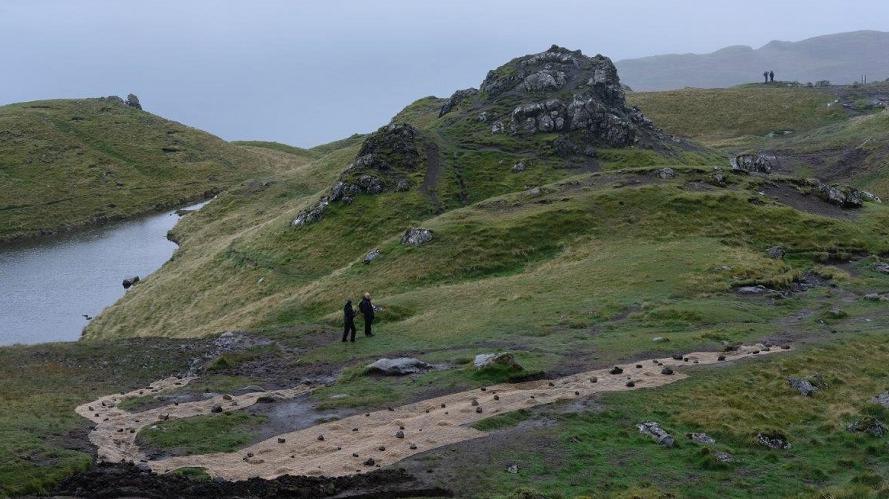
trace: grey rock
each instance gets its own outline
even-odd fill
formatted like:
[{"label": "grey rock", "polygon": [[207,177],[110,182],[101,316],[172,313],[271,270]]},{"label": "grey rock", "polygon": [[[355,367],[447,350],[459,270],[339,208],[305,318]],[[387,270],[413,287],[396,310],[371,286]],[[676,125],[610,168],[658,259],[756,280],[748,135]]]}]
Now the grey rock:
[{"label": "grey rock", "polygon": [[638,428],[641,433],[649,436],[655,440],[661,445],[665,447],[670,448],[674,446],[675,442],[674,438],[667,432],[656,422],[645,422],[638,425]]},{"label": "grey rock", "polygon": [[882,437],[889,434],[889,428],[880,420],[870,416],[867,416],[856,419],[847,425],[847,431],[852,432],[857,432],[866,433],[876,437]]},{"label": "grey rock", "polygon": [[758,153],[759,154],[744,154],[738,155],[731,159],[730,163],[733,172],[748,173],[758,173],[767,174],[771,173],[776,160],[775,156]]},{"label": "grey rock", "polygon": [[756,442],[763,446],[774,449],[789,449],[791,445],[783,434],[777,432],[765,433],[761,432],[756,435]]},{"label": "grey rock", "polygon": [[675,171],[671,168],[662,168],[655,172],[656,176],[661,179],[670,179],[675,177]]},{"label": "grey rock", "polygon": [[703,445],[714,445],[717,441],[705,433],[699,433],[693,432],[686,435],[689,439],[696,443]]},{"label": "grey rock", "polygon": [[445,103],[440,110],[439,117],[443,116],[455,108],[462,102],[467,99],[473,97],[479,93],[478,89],[472,88],[466,89],[455,91]]},{"label": "grey rock", "polygon": [[131,276],[133,277],[126,278],[122,281],[122,285],[124,289],[128,289],[137,283],[141,281],[139,276]]},{"label": "grey rock", "polygon": [[744,286],[736,288],[736,293],[744,295],[760,295],[765,294],[770,292],[770,290],[764,286],[760,285],[756,285],[754,286]]},{"label": "grey rock", "polygon": [[518,468],[517,464],[512,464],[508,465],[506,469],[507,472],[513,474],[517,474],[518,472]]},{"label": "grey rock", "polygon": [[126,100],[126,104],[127,106],[141,110],[143,108],[142,107],[139,100],[137,96],[131,93],[127,96]]},{"label": "grey rock", "polygon": [[379,248],[374,248],[367,253],[364,258],[363,261],[366,265],[370,263],[381,255],[381,252]]},{"label": "grey rock", "polygon": [[728,452],[718,451],[713,451],[712,455],[720,462],[726,464],[732,463],[734,460],[734,456]]},{"label": "grey rock", "polygon": [[325,196],[320,199],[316,204],[298,214],[291,223],[291,226],[298,227],[318,222],[322,219],[324,214],[327,210],[329,205],[329,199]]},{"label": "grey rock", "polygon": [[779,246],[774,246],[769,248],[768,248],[766,252],[769,257],[775,259],[779,260],[783,259],[785,255],[785,251],[783,247]]},{"label": "grey rock", "polygon": [[510,353],[502,352],[498,353],[480,354],[475,356],[473,363],[475,368],[480,369],[484,369],[496,367],[505,367],[514,370],[522,370],[523,368],[515,359],[515,357]]},{"label": "grey rock", "polygon": [[868,301],[880,301],[884,298],[878,293],[869,293],[863,296],[863,298]]},{"label": "grey rock", "polygon": [[886,274],[889,274],[889,263],[882,262],[878,262],[873,265],[873,269],[878,272]]},{"label": "grey rock", "polygon": [[513,165],[511,169],[512,172],[516,173],[526,171],[527,167],[526,163],[524,161],[520,161]]},{"label": "grey rock", "polygon": [[821,183],[817,181],[811,181],[814,185],[813,192],[816,196],[826,202],[845,208],[860,208],[864,202],[864,195],[862,190],[846,185],[832,184],[830,185]]},{"label": "grey rock", "polygon": [[669,338],[665,337],[658,336],[652,338],[652,341],[656,343],[668,342],[670,341]]},{"label": "grey rock", "polygon": [[399,376],[421,372],[432,368],[431,365],[415,358],[403,357],[391,359],[387,358],[382,358],[366,366],[366,372],[376,374]]},{"label": "grey rock", "polygon": [[529,196],[532,197],[537,197],[541,195],[542,191],[540,187],[534,187],[526,191]]},{"label": "grey rock", "polygon": [[433,239],[433,233],[431,230],[423,228],[408,228],[403,235],[401,239],[401,244],[416,247],[427,243]]},{"label": "grey rock", "polygon": [[874,396],[870,401],[875,404],[881,405],[882,407],[889,408],[889,392],[884,392]]},{"label": "grey rock", "polygon": [[819,389],[808,380],[794,377],[789,377],[788,382],[792,388],[798,391],[801,395],[810,397],[814,395]]}]

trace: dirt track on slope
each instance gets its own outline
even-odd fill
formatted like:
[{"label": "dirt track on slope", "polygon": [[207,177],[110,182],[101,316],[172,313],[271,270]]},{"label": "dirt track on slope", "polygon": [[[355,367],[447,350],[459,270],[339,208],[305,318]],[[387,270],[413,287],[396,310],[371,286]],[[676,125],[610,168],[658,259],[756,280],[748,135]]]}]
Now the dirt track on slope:
[{"label": "dirt track on slope", "polygon": [[[485,436],[485,432],[473,429],[470,425],[485,418],[556,401],[588,397],[596,393],[658,387],[688,377],[679,370],[686,366],[718,363],[721,354],[729,361],[781,351],[756,345],[725,353],[701,352],[686,354],[682,360],[670,358],[654,359],[619,365],[623,372],[613,375],[609,369],[594,370],[557,379],[498,385],[442,396],[403,406],[353,416],[276,436],[236,452],[172,457],[154,460],[147,457],[134,442],[140,428],[166,418],[181,418],[210,413],[217,404],[225,410],[237,410],[255,404],[260,397],[292,398],[313,390],[310,385],[274,391],[249,393],[225,399],[223,395],[206,400],[165,406],[138,413],[130,413],[115,406],[126,398],[172,390],[196,378],[167,378],[151,384],[148,388],[124,394],[110,395],[77,407],[76,412],[98,424],[89,438],[98,448],[99,461],[145,463],[154,472],[165,473],[184,467],[204,467],[211,476],[231,480],[243,480],[255,477],[271,479],[285,475],[323,476],[334,477],[363,473],[393,464],[409,456],[442,446]],[[671,375],[661,373],[664,366],[676,371]]]}]

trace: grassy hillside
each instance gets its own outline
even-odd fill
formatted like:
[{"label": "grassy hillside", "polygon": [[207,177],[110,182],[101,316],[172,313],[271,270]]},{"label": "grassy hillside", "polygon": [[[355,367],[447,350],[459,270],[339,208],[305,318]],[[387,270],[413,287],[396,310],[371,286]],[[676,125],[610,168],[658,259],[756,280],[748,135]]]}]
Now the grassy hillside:
[{"label": "grassy hillside", "polygon": [[291,165],[279,165],[271,158],[231,144],[209,134],[110,100],[82,99],[28,102],[0,107],[0,241],[62,231],[180,205],[193,200],[204,198],[247,178],[265,175]]}]

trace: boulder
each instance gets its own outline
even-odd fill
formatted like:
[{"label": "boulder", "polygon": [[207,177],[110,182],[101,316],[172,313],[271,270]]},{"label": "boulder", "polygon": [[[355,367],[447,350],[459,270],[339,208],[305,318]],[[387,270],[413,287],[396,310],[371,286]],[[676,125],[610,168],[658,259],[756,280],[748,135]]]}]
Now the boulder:
[{"label": "boulder", "polygon": [[670,179],[675,177],[675,171],[671,168],[663,168],[662,169],[658,169],[655,173],[658,178],[663,179]]},{"label": "boulder", "polygon": [[696,443],[703,445],[714,445],[717,441],[705,433],[697,433],[694,432],[686,434],[687,438],[691,440]]},{"label": "boulder", "polygon": [[638,428],[641,433],[649,436],[655,440],[661,445],[665,447],[670,448],[674,446],[675,442],[674,437],[660,427],[659,423],[655,422],[645,422],[638,425]]},{"label": "boulder", "polygon": [[363,261],[366,265],[370,263],[381,255],[381,251],[377,248],[374,248],[367,253],[364,258]]},{"label": "boulder", "polygon": [[734,456],[729,453],[721,451],[713,451],[712,455],[715,457],[718,462],[726,464],[734,462]]},{"label": "boulder", "polygon": [[427,243],[433,239],[433,233],[431,230],[423,228],[408,228],[403,235],[401,239],[401,244],[416,247]]},{"label": "boulder", "polygon": [[791,446],[786,437],[782,434],[778,432],[761,432],[757,434],[755,439],[757,443],[763,446],[774,449],[789,449]]},{"label": "boulder", "polygon": [[137,96],[131,93],[127,96],[126,100],[126,104],[127,106],[141,110],[143,108],[142,107],[139,100]]},{"label": "boulder", "polygon": [[852,421],[847,427],[847,431],[852,432],[857,432],[866,433],[876,437],[882,437],[889,434],[889,428],[882,421],[870,416],[865,416]]},{"label": "boulder", "polygon": [[298,214],[291,223],[291,225],[297,227],[317,222],[321,220],[329,205],[329,197],[324,196],[314,205]]},{"label": "boulder", "polygon": [[886,408],[889,408],[889,392],[884,392],[874,396],[871,400],[871,402],[879,405]]},{"label": "boulder", "polygon": [[757,285],[753,286],[744,286],[736,288],[736,293],[744,295],[760,295],[765,294],[770,292],[771,290],[762,285]]},{"label": "boulder", "polygon": [[788,382],[792,388],[798,391],[801,395],[809,397],[813,396],[819,389],[808,380],[794,377],[789,377]]},{"label": "boulder", "polygon": [[122,285],[124,289],[128,289],[137,283],[141,281],[139,276],[131,276],[133,277],[126,278],[122,281]]},{"label": "boulder", "polygon": [[525,171],[527,167],[526,163],[524,161],[520,161],[513,165],[514,166],[510,169],[513,173],[517,173]]},{"label": "boulder", "polygon": [[774,246],[769,248],[768,248],[766,252],[769,257],[775,259],[779,260],[783,259],[785,255],[785,251],[783,247],[779,246]]},{"label": "boulder", "polygon": [[366,366],[366,373],[373,374],[392,375],[397,376],[411,374],[421,372],[432,368],[431,365],[415,358],[403,357],[391,359],[387,358],[382,358]]},{"label": "boulder", "polygon": [[733,172],[744,173],[753,173],[770,174],[774,166],[776,160],[775,156],[758,153],[756,154],[744,154],[738,155],[731,159],[730,163]]},{"label": "boulder", "polygon": [[873,269],[878,272],[886,274],[889,274],[889,263],[882,262],[878,262],[873,265]]},{"label": "boulder", "polygon": [[478,89],[472,88],[467,88],[469,89],[458,90],[454,92],[441,108],[439,113],[439,117],[443,116],[448,113],[456,107],[463,101],[468,98],[471,98],[475,96],[479,93]]},{"label": "boulder", "polygon": [[500,367],[518,371],[524,369],[515,359],[512,353],[502,352],[500,353],[492,353],[476,355],[473,362],[475,368],[480,369],[496,368]]},{"label": "boulder", "polygon": [[865,194],[859,189],[846,185],[832,184],[830,185],[821,183],[817,181],[811,181],[813,184],[813,193],[820,199],[828,203],[845,208],[859,208],[863,205]]}]

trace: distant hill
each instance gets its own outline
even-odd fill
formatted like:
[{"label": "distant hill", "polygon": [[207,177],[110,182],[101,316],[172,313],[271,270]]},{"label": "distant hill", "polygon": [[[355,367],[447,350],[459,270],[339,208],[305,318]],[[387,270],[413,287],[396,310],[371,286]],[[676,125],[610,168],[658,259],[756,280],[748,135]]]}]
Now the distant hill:
[{"label": "distant hill", "polygon": [[823,80],[846,84],[857,80],[862,74],[874,81],[889,78],[889,58],[885,55],[889,42],[889,33],[877,31],[857,31],[816,37],[797,42],[773,41],[758,49],[747,46],[730,46],[709,54],[671,54],[624,60],[616,63],[623,82],[635,90],[664,90],[688,87],[710,88],[725,87],[760,80],[763,71],[774,70],[778,79],[785,81],[813,82]]},{"label": "distant hill", "polygon": [[278,159],[271,151],[232,144],[210,134],[157,116],[113,98],[38,101],[0,106],[0,242],[25,237],[55,233],[177,206],[208,196],[248,178],[291,166],[293,154]]}]

